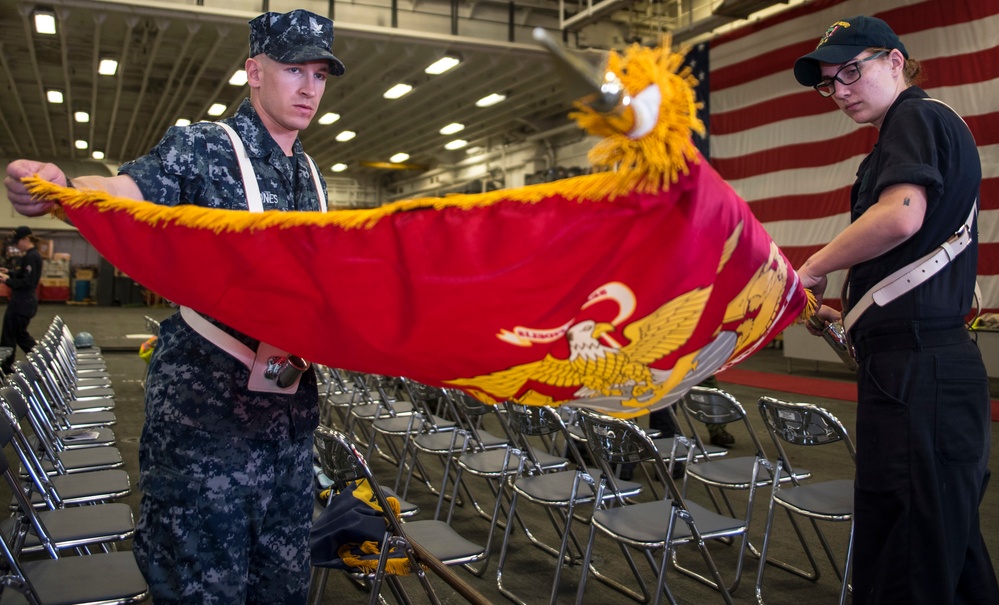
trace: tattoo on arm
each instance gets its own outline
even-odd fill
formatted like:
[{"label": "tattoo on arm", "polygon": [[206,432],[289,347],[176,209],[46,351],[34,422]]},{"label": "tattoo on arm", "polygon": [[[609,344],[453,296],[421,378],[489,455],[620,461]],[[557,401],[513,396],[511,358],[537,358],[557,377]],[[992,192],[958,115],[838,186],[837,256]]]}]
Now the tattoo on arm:
[{"label": "tattoo on arm", "polygon": [[907,197],[903,200],[903,205],[905,206],[909,206],[910,204],[910,199],[911,198]]}]

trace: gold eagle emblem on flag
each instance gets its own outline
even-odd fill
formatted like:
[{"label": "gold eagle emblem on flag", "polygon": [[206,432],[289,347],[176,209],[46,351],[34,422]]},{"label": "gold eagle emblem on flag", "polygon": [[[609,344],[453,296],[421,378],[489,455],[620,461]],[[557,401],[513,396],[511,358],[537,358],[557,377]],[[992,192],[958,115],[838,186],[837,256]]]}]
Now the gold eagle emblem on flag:
[{"label": "gold eagle emblem on flag", "polygon": [[570,325],[565,333],[570,356],[564,359],[549,354],[540,360],[472,378],[449,380],[449,384],[471,391],[484,400],[500,401],[510,399],[523,403],[541,404],[552,402],[550,398],[530,389],[517,397],[529,380],[557,387],[578,387],[576,397],[610,397],[623,398],[622,407],[639,406],[644,407],[671,391],[693,367],[693,355],[682,358],[670,373],[650,368],[649,364],[673,353],[688,342],[701,317],[712,289],[707,287],[693,290],[671,300],[647,316],[627,324],[621,334],[628,343],[622,346],[609,346],[601,342],[601,337],[610,338],[616,328],[613,323],[588,319]]}]

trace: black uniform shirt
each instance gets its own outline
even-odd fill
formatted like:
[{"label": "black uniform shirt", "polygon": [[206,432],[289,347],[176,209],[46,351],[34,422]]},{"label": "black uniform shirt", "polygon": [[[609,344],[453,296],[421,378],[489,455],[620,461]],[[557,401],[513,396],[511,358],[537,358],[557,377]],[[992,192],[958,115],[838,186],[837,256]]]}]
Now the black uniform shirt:
[{"label": "black uniform shirt", "polygon": [[[927,199],[926,214],[921,228],[909,239],[885,254],[852,267],[850,275],[848,308],[852,308],[872,286],[895,271],[927,254],[944,242],[961,227],[978,197],[981,178],[981,166],[977,147],[968,128],[954,111],[938,102],[926,100],[927,94],[919,87],[910,87],[901,93],[889,109],[883,122],[875,148],[861,163],[851,195],[852,215],[854,221],[876,202],[884,189],[892,185],[907,183],[925,187]],[[870,330],[877,332],[904,331],[915,320],[931,328],[959,325],[962,317],[970,312],[977,269],[977,220],[971,245],[942,271],[911,291],[882,307],[873,304],[852,327],[855,332]]]},{"label": "black uniform shirt", "polygon": [[32,247],[20,258],[18,266],[10,275],[6,282],[11,291],[10,296],[10,305],[17,312],[21,313],[34,314],[37,307],[37,287],[41,277],[43,261],[37,249]]}]

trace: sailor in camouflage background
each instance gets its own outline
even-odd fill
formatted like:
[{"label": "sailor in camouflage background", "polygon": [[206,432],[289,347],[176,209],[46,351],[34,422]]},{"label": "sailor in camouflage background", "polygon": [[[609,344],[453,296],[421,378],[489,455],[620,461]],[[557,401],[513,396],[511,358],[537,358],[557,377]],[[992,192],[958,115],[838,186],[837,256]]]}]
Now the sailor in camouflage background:
[{"label": "sailor in camouflage background", "polygon": [[[147,383],[145,424],[140,445],[140,485],[143,495],[134,549],[157,604],[306,603],[309,577],[308,534],[311,521],[311,437],[318,420],[316,380],[311,369],[284,393],[251,390],[249,383],[254,354],[268,346],[186,308],[163,322]],[[344,66],[332,53],[333,23],[303,9],[284,14],[265,13],[250,22],[250,57],[245,64],[251,95],[224,124],[203,123],[171,128],[149,154],[122,166],[117,177],[75,177],[75,186],[168,205],[189,204],[227,209],[320,211],[326,207],[326,188],[312,160],[304,152],[297,133],[308,126],[316,112],[329,76],[343,74]],[[6,184],[12,203],[24,214],[39,215],[48,207],[30,197],[18,180],[34,173],[59,185],[68,182],[64,173],[55,165],[21,160],[9,164]],[[249,162],[241,167],[236,149],[242,145]],[[243,184],[255,179],[259,196]]]}]

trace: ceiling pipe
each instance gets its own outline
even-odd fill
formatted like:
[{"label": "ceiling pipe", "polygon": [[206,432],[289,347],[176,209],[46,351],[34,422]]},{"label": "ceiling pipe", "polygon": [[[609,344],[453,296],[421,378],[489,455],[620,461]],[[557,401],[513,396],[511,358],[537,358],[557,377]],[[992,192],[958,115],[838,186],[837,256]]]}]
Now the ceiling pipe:
[{"label": "ceiling pipe", "polygon": [[[34,5],[21,5],[19,9],[23,24],[26,39],[33,42],[28,44],[29,56],[33,72],[35,75],[41,107],[47,107],[48,104],[44,85],[42,81],[41,72],[34,47],[31,23],[31,14],[34,8]],[[47,110],[43,114],[46,127],[47,127],[52,154],[55,155],[55,151],[54,134]],[[36,154],[40,154],[40,148],[34,137],[35,136],[25,114],[25,123],[29,125],[28,131],[32,140],[32,147]]]},{"label": "ceiling pipe", "polygon": [[123,72],[127,68],[130,57],[131,41],[134,29],[140,18],[132,16],[125,17],[126,27],[127,29],[122,50],[120,54],[119,67],[119,72],[116,82],[115,92],[107,135],[106,147],[109,153],[113,145],[114,126],[117,121],[117,116],[121,102],[122,90],[125,78]]},{"label": "ceiling pipe", "polygon": [[[7,133],[7,137],[14,145],[13,154],[7,154],[13,157],[18,157],[22,156],[16,137],[14,135],[9,123],[1,111],[0,113],[0,124]],[[7,56],[3,48],[3,41],[0,41],[0,64],[8,75],[13,93],[16,99],[16,89],[13,85],[13,81],[6,58]],[[18,97],[17,102],[23,114],[23,107]]]},{"label": "ceiling pipe", "polygon": [[[166,109],[175,101],[175,94],[165,94],[160,95],[159,101],[153,115],[162,116],[159,122],[148,121],[146,129],[138,142],[143,149],[150,149],[170,124],[164,124],[165,121],[174,121],[177,119],[165,120],[163,118],[174,114]],[[167,86],[172,87],[174,83],[178,81],[178,73],[181,67],[185,62],[196,35],[200,31],[201,23],[186,23],[187,34],[184,43],[174,59],[172,68],[167,77]],[[187,68],[190,69],[190,61]],[[156,140],[151,139],[156,136]]]},{"label": "ceiling pipe", "polygon": [[133,109],[128,128],[121,147],[122,152],[120,157],[124,157],[130,140],[135,130],[135,124],[139,114],[143,99],[148,89],[150,77],[153,72],[154,60],[162,44],[165,33],[171,25],[170,21],[166,19],[158,19],[154,21],[157,28],[157,33],[151,49],[149,50],[147,62],[143,72],[143,76],[138,96]]},{"label": "ceiling pipe", "polygon": [[[106,14],[102,12],[93,14],[94,28],[94,32],[93,36],[94,42],[92,56],[91,79],[90,118],[88,133],[91,151],[92,153],[96,148],[96,125],[98,117],[98,90],[100,78],[99,69],[101,58],[100,51],[104,20],[106,19]],[[103,145],[106,155],[111,151],[104,145]]]},{"label": "ceiling pipe", "polygon": [[[206,114],[211,105],[218,101],[221,98],[223,89],[229,85],[228,77],[220,78],[212,92],[208,100],[199,114],[199,117]],[[240,56],[235,61],[231,62],[225,73],[231,75],[237,69],[245,65],[246,57]],[[217,49],[213,49],[213,56],[217,53]],[[226,109],[231,111],[233,108],[229,105]]]},{"label": "ceiling pipe", "polygon": [[568,19],[564,18],[566,7],[565,0],[559,0],[559,12],[560,28],[564,31],[578,31],[585,27],[603,19],[615,11],[624,9],[634,4],[637,0],[603,0],[595,3],[591,0],[586,0],[586,7]]},{"label": "ceiling pipe", "polygon": [[[67,27],[62,25],[58,29],[60,48],[60,57],[65,91],[64,102],[66,110],[67,130],[70,135],[69,145],[71,158],[76,159],[78,151],[75,145],[74,108],[71,80],[69,70],[69,64],[67,32]],[[56,12],[59,24],[68,24],[70,13],[69,9],[58,9]]]},{"label": "ceiling pipe", "polygon": [[[208,53],[208,58],[198,63],[198,69],[192,77],[189,71],[194,63],[189,64],[180,80],[187,83],[187,90],[185,95],[171,95],[172,110],[169,115],[180,117],[179,113],[186,105],[196,91],[199,83],[212,60],[218,54],[218,50],[228,36],[231,30],[230,26],[216,25],[217,35],[212,47]],[[158,141],[165,128],[161,128],[158,132],[151,133],[153,138],[148,139],[145,147],[149,148]],[[189,116],[192,122],[197,121],[206,110],[208,106],[204,106],[196,115]],[[192,37],[196,32],[188,32]]]}]

